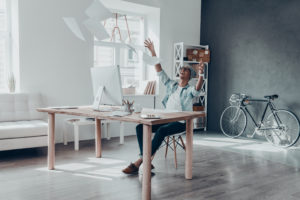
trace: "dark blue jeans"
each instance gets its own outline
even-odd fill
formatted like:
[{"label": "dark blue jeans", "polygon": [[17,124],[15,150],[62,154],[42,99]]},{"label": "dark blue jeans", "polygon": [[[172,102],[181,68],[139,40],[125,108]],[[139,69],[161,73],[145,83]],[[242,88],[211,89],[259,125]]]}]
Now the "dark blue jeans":
[{"label": "dark blue jeans", "polygon": [[[152,132],[155,132],[155,134],[152,140],[152,151],[151,155],[154,155],[155,153],[158,149],[166,136],[167,136],[182,132],[186,130],[186,123],[175,122],[171,122],[171,123],[155,125],[152,126]],[[142,157],[143,153],[143,126],[144,125],[140,124],[136,126],[136,130],[137,138],[140,150],[140,154]]]}]

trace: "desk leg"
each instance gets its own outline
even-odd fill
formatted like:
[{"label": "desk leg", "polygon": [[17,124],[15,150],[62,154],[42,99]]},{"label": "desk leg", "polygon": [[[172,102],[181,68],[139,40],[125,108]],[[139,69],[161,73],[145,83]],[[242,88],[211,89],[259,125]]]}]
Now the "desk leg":
[{"label": "desk leg", "polygon": [[193,121],[191,118],[190,120],[186,120],[186,153],[185,170],[185,178],[188,179],[192,179],[192,161],[193,143]]},{"label": "desk leg", "polygon": [[151,198],[151,147],[151,142],[152,126],[147,125],[143,125],[143,173],[142,192],[142,200],[150,200]]},{"label": "desk leg", "polygon": [[101,153],[101,120],[99,119],[95,119],[95,123],[96,135],[96,157],[99,158],[102,156]]},{"label": "desk leg", "polygon": [[53,113],[48,113],[48,168],[49,170],[53,170],[54,169],[55,161],[55,114]]}]

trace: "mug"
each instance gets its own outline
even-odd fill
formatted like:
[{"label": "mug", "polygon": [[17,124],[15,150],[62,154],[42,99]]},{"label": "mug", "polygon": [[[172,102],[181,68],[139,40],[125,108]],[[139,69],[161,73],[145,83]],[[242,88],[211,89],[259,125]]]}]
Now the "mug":
[{"label": "mug", "polygon": [[139,104],[135,104],[134,107],[134,112],[136,113],[140,113],[142,110],[142,106]]},{"label": "mug", "polygon": [[132,105],[128,104],[125,104],[123,107],[123,109],[125,112],[132,113],[133,109],[132,110]]}]

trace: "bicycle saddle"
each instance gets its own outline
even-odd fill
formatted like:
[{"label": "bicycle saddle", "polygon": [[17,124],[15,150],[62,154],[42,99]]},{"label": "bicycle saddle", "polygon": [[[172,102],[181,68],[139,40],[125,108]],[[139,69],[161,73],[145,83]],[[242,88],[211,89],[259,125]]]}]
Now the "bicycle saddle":
[{"label": "bicycle saddle", "polygon": [[264,98],[271,99],[273,100],[278,98],[280,96],[276,94],[272,95],[268,95],[264,96]]}]

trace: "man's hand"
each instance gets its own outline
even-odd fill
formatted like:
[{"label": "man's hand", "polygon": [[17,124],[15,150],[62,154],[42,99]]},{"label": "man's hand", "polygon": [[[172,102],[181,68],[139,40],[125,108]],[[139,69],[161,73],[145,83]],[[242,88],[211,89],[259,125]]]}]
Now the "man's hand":
[{"label": "man's hand", "polygon": [[202,60],[200,60],[200,63],[198,65],[199,69],[198,67],[199,72],[199,77],[195,87],[198,92],[201,88],[203,83],[203,76],[200,76],[200,75],[204,73],[204,68],[205,66]]},{"label": "man's hand", "polygon": [[203,62],[201,59],[199,65],[198,63],[199,75],[204,73],[204,67],[205,67]]},{"label": "man's hand", "polygon": [[[151,53],[153,57],[156,57],[156,53],[155,51],[153,42],[148,38],[148,39],[144,41],[145,48],[146,47],[147,47]],[[163,71],[162,70],[162,68],[160,64],[159,63],[155,65],[155,68],[157,72]]]},{"label": "man's hand", "polygon": [[151,53],[153,55],[151,56],[156,56],[156,53],[154,47],[153,41],[151,41],[148,37],[148,39],[144,41],[145,48],[146,47],[147,47]]}]

